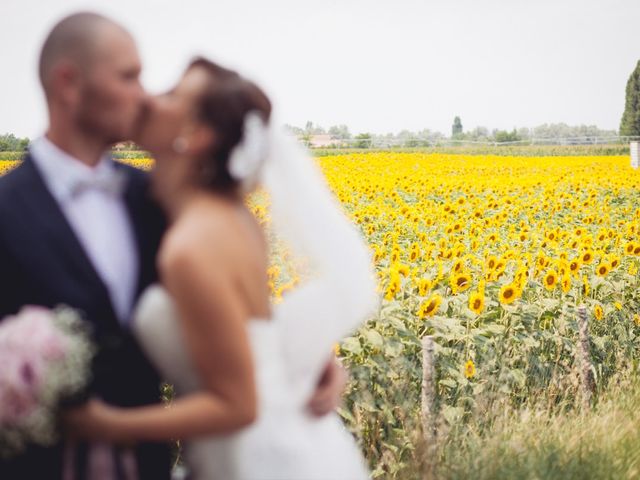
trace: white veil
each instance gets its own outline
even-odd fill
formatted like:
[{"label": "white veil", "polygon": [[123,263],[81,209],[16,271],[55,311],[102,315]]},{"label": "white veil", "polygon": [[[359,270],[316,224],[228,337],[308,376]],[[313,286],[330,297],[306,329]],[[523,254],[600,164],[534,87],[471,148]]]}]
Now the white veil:
[{"label": "white veil", "polygon": [[[257,166],[250,175],[243,177],[251,184],[260,183],[270,197],[272,227],[277,237],[285,242],[294,255],[304,258],[312,268],[313,275],[294,290],[285,294],[283,301],[274,307],[273,318],[281,332],[289,375],[292,382],[301,389],[301,395],[311,392],[331,355],[335,344],[359,326],[373,310],[377,303],[374,277],[370,252],[361,234],[343,213],[340,205],[329,189],[321,172],[305,149],[281,129],[264,125],[256,115],[249,113],[245,121],[244,137],[232,157],[230,167],[246,172],[253,169],[233,167],[233,163]],[[262,162],[256,162],[254,155],[261,150]]]}]

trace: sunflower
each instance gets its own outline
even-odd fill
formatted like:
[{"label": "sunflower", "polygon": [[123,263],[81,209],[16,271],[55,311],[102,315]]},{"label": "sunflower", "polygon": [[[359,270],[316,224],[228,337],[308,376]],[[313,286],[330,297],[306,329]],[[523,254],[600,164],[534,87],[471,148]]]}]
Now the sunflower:
[{"label": "sunflower", "polygon": [[473,292],[469,298],[469,309],[475,313],[479,315],[484,309],[485,303],[485,299],[483,294],[479,292]]},{"label": "sunflower", "polygon": [[544,285],[547,290],[553,290],[555,287],[558,281],[558,274],[553,270],[549,270],[545,275],[543,281]]},{"label": "sunflower", "polygon": [[627,255],[631,255],[633,254],[635,249],[636,249],[636,246],[634,242],[628,242],[625,247],[625,253],[629,254]]},{"label": "sunflower", "polygon": [[590,285],[587,277],[583,275],[583,292],[584,296],[589,296],[590,290]]},{"label": "sunflower", "polygon": [[498,277],[503,273],[504,273],[506,266],[506,262],[503,260],[499,260],[496,264],[494,269]]},{"label": "sunflower", "polygon": [[414,243],[411,248],[410,255],[410,260],[413,262],[419,258],[421,252],[420,251],[420,247],[416,244]]},{"label": "sunflower", "polygon": [[460,273],[456,274],[451,277],[451,287],[454,294],[460,293],[466,291],[471,285],[471,276],[465,272]]},{"label": "sunflower", "polygon": [[609,273],[610,269],[610,265],[604,262],[602,262],[597,266],[596,271],[597,275],[601,277],[604,277]]},{"label": "sunflower", "polygon": [[499,299],[500,303],[505,304],[510,304],[514,302],[518,295],[518,290],[516,285],[512,284],[508,284],[503,286],[500,290],[499,295]]},{"label": "sunflower", "polygon": [[392,300],[395,296],[401,289],[401,280],[399,275],[397,271],[392,271],[390,275],[389,283],[386,290],[385,295],[385,300]]},{"label": "sunflower", "polygon": [[574,275],[577,275],[580,269],[580,263],[579,259],[573,259],[569,264],[569,268],[570,272]]},{"label": "sunflower", "polygon": [[594,315],[597,320],[602,320],[604,316],[604,312],[602,306],[598,304],[594,307]]},{"label": "sunflower", "polygon": [[563,276],[570,271],[570,267],[568,262],[564,259],[562,259],[558,262],[557,266],[558,268],[558,272],[560,276]]},{"label": "sunflower", "polygon": [[465,378],[470,379],[474,377],[476,373],[476,370],[474,362],[472,360],[468,360],[465,365],[464,370]]},{"label": "sunflower", "polygon": [[591,250],[587,250],[582,254],[581,259],[582,263],[587,264],[589,264],[593,262],[594,256],[592,251]]},{"label": "sunflower", "polygon": [[396,268],[397,268],[397,272],[405,277],[407,277],[409,274],[409,268],[408,266],[403,264],[399,264]]},{"label": "sunflower", "polygon": [[442,297],[437,294],[433,294],[427,301],[423,302],[419,309],[418,315],[421,318],[434,316],[437,311],[442,301]]},{"label": "sunflower", "polygon": [[571,287],[571,277],[568,275],[564,275],[561,281],[561,285],[563,293],[567,293],[570,291]]},{"label": "sunflower", "polygon": [[426,295],[431,288],[432,287],[432,283],[429,279],[425,278],[423,278],[418,281],[418,285],[419,295],[422,296],[426,296]]},{"label": "sunflower", "polygon": [[452,271],[458,273],[456,272],[460,272],[463,269],[464,265],[464,261],[460,259],[457,259],[452,268]]},{"label": "sunflower", "polygon": [[620,258],[616,256],[612,256],[614,257],[611,257],[610,264],[612,270],[617,268],[620,264]]}]

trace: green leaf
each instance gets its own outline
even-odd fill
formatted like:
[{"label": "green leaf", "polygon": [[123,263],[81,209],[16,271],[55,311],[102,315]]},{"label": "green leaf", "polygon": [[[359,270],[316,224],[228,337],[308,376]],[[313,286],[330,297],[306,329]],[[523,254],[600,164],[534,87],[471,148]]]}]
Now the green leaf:
[{"label": "green leaf", "polygon": [[402,343],[394,339],[389,341],[385,344],[384,353],[388,356],[394,358],[398,356],[403,352],[404,346]]},{"label": "green leaf", "polygon": [[451,425],[459,422],[463,416],[464,410],[460,407],[445,406],[442,410],[442,414],[446,421]]},{"label": "green leaf", "polygon": [[343,341],[341,345],[341,349],[354,355],[360,355],[362,352],[362,347],[359,340],[354,337],[349,337]]},{"label": "green leaf", "polygon": [[457,382],[451,379],[443,379],[439,381],[439,384],[451,388],[456,388],[457,386]]},{"label": "green leaf", "polygon": [[382,347],[384,343],[384,339],[383,338],[377,331],[373,330],[366,330],[363,334],[369,344],[371,344],[373,347],[380,348]]}]

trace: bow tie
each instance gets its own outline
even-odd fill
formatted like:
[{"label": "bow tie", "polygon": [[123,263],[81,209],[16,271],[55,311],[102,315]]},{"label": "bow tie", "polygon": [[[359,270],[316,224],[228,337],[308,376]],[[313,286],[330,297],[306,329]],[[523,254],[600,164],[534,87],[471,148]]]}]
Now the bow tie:
[{"label": "bow tie", "polygon": [[125,173],[119,170],[112,170],[114,171],[102,172],[88,178],[81,178],[74,183],[71,188],[71,193],[72,197],[76,197],[87,191],[101,191],[115,197],[120,196],[124,191],[127,179]]}]

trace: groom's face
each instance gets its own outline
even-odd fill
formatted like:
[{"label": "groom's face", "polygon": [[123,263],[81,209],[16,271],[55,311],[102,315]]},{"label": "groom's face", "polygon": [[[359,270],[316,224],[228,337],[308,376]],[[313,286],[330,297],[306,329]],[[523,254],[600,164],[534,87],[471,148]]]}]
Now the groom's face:
[{"label": "groom's face", "polygon": [[96,46],[91,60],[87,66],[81,88],[80,101],[78,105],[77,118],[79,126],[94,135],[103,138],[108,144],[130,139],[139,121],[146,102],[146,95],[140,81],[141,63],[134,41],[128,33],[115,26],[108,26],[100,34],[100,41]]}]

